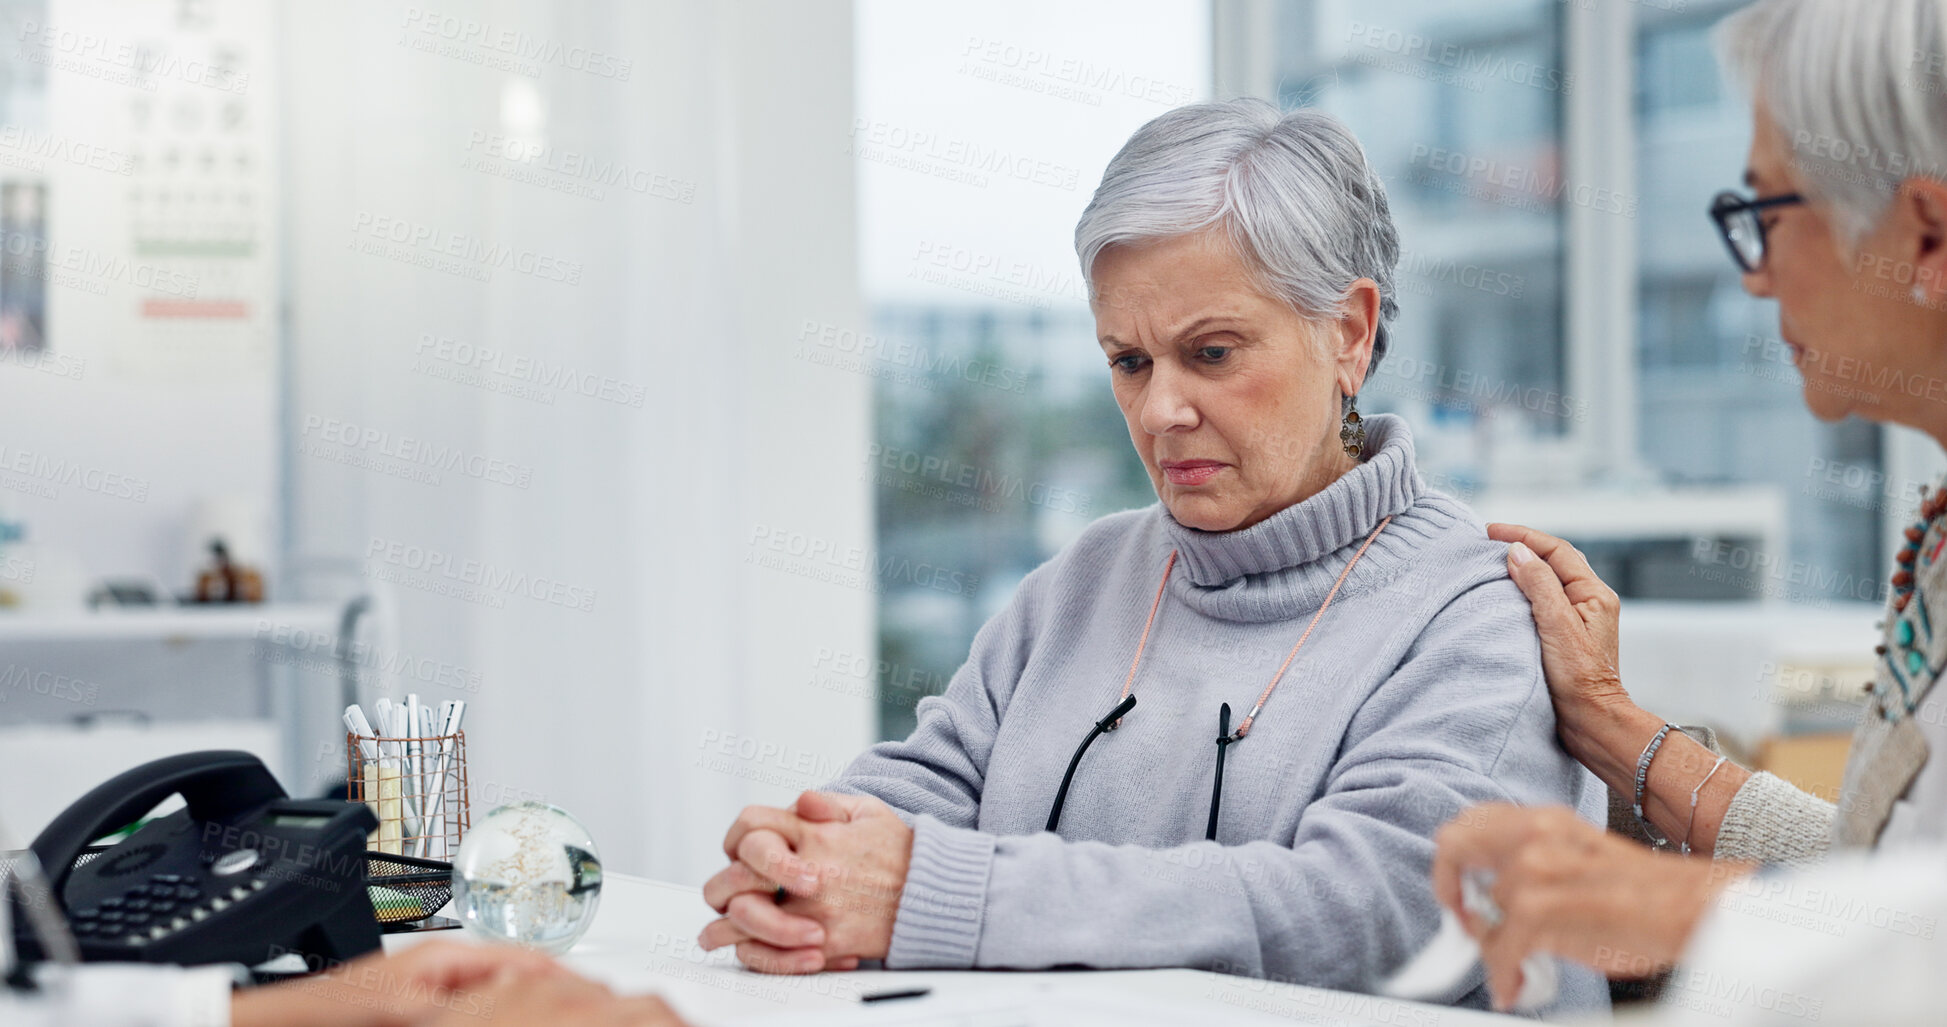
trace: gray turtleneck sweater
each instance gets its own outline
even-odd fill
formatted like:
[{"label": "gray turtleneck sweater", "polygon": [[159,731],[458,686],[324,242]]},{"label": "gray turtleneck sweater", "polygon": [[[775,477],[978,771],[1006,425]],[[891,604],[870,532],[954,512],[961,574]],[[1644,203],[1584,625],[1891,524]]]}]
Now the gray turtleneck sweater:
[{"label": "gray turtleneck sweater", "polygon": [[[1486,801],[1569,804],[1600,823],[1602,787],[1560,748],[1528,604],[1505,572],[1505,551],[1462,504],[1422,485],[1409,431],[1398,417],[1372,417],[1364,461],[1320,493],[1240,532],[1210,533],[1181,526],[1160,506],[1106,516],[1024,580],[1007,607],[983,627],[944,694],[922,701],[911,737],[871,747],[832,786],[885,800],[915,826],[914,848],[886,965],[897,968],[1193,967],[1368,992],[1427,942],[1439,920],[1429,875],[1435,830],[1470,804]],[[1246,737],[1228,748],[1217,839],[1205,841],[1221,702],[1233,707],[1233,728],[1261,693],[1359,545],[1387,514],[1394,518],[1356,566]],[[1178,552],[1132,692],[1140,704],[1082,757],[1056,834],[1042,830],[1070,755],[1117,700],[1171,549]],[[1607,1007],[1600,978],[1569,972],[1559,1010]],[[1485,1006],[1478,972],[1450,1000]]]}]

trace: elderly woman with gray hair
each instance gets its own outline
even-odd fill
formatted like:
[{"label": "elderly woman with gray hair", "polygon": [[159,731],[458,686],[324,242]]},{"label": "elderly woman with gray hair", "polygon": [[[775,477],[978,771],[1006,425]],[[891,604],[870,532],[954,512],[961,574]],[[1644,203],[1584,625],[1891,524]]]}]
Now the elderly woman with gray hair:
[{"label": "elderly woman with gray hair", "polygon": [[[1649,836],[1674,853],[1655,853],[1579,823],[1568,811],[1485,806],[1442,831],[1435,886],[1481,940],[1493,989],[1502,1000],[1519,990],[1519,961],[1537,950],[1573,958],[1620,977],[1643,976],[1682,963],[1663,1017],[1704,1022],[1942,1023],[1938,978],[1947,953],[1947,691],[1936,686],[1947,661],[1947,485],[1919,495],[1893,573],[1875,672],[1836,805],[1723,759],[1631,701],[1617,669],[1618,600],[1569,544],[1513,524],[1489,528],[1509,545],[1510,571],[1532,602],[1564,744],[1633,805]],[[1751,294],[1778,300],[1782,335],[1803,377],[1806,404],[1822,420],[1850,415],[1909,426],[1947,446],[1947,199],[1947,0],[1766,0],[1738,12],[1719,27],[1719,51],[1753,96],[1755,129],[1745,181],[1755,196],[1720,195],[1710,209]],[[1493,923],[1464,910],[1462,881],[1483,874],[1502,916]],[[1750,876],[1759,864],[1819,864],[1817,869]]]},{"label": "elderly woman with gray hair", "polygon": [[[1434,934],[1439,912],[1427,880],[1436,827],[1473,802],[1569,803],[1599,814],[1600,790],[1559,746],[1527,605],[1505,571],[1503,550],[1463,505],[1423,486],[1407,426],[1396,417],[1359,418],[1354,400],[1387,341],[1398,245],[1382,185],[1349,132],[1329,116],[1245,100],[1177,108],[1142,127],[1112,161],[1075,231],[1111,389],[1161,503],[1103,518],[1023,581],[1009,605],[982,629],[944,695],[922,701],[913,735],[863,753],[826,792],[807,792],[789,809],[747,808],[723,845],[731,865],[704,888],[722,917],[702,932],[705,947],[734,946],[747,966],[784,973],[846,968],[870,958],[893,968],[1195,967],[1345,989],[1370,989]],[[1587,973],[1564,989],[1563,1008],[1605,1005],[1600,979]],[[1485,1003],[1479,977],[1455,985],[1450,1000]]]}]

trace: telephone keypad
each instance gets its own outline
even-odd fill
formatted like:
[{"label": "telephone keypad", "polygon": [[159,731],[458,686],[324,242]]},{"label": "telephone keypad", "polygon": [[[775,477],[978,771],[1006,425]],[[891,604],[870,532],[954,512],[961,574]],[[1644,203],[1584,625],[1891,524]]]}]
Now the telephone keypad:
[{"label": "telephone keypad", "polygon": [[131,886],[124,894],[100,900],[98,909],[80,910],[69,915],[76,935],[107,938],[125,935],[130,944],[143,944],[207,919],[215,912],[223,910],[267,885],[262,876],[239,882],[207,900],[199,885],[181,874],[155,874],[149,881]]}]

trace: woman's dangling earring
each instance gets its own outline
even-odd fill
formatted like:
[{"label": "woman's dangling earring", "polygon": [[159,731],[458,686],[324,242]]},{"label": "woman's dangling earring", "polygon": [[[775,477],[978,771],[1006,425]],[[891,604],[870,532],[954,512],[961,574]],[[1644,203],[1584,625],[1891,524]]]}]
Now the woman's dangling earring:
[{"label": "woman's dangling earring", "polygon": [[1366,431],[1362,420],[1356,409],[1356,396],[1348,397],[1347,408],[1339,435],[1345,453],[1356,460],[1362,456],[1366,441]]}]

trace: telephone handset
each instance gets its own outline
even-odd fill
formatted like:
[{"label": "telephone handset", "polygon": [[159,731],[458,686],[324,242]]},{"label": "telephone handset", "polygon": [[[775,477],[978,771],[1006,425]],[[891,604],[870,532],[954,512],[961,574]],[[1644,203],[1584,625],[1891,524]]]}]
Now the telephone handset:
[{"label": "telephone handset", "polygon": [[[52,821],[31,845],[70,924],[83,960],[257,964],[291,951],[320,960],[347,959],[379,947],[379,930],[366,887],[365,840],[377,821],[367,805],[340,800],[291,800],[256,756],[240,751],[206,751],[168,757],[128,770],[92,790]],[[136,819],[175,793],[184,797],[186,808],[148,822],[134,834],[76,866],[90,842]],[[22,915],[12,917],[21,958],[44,958]]]}]

